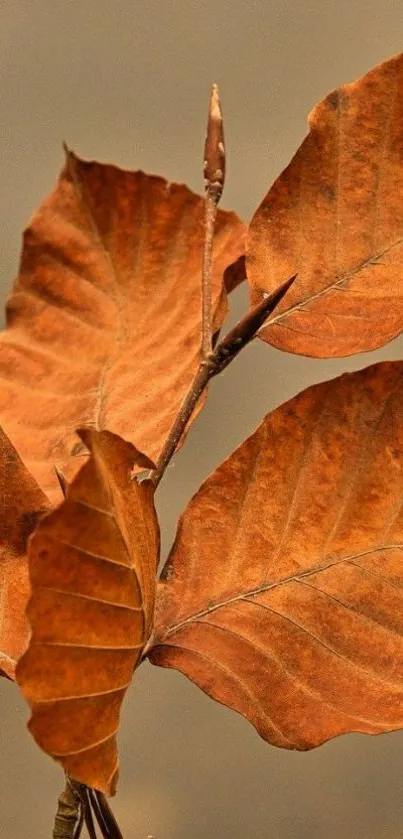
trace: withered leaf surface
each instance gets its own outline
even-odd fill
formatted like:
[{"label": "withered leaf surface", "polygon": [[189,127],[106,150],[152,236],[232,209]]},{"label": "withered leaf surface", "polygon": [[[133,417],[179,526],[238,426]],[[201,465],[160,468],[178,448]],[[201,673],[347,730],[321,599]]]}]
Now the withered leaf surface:
[{"label": "withered leaf surface", "polygon": [[203,484],[180,521],[177,537],[157,595],[155,639],[150,659],[155,663],[182,671],[212,697],[244,715],[271,744],[292,749],[310,749],[341,733],[356,731],[373,734],[403,727],[403,363],[385,363],[312,387],[267,416],[259,428]]},{"label": "withered leaf surface", "polygon": [[42,515],[48,511],[48,501],[24,465],[2,429],[0,427],[0,674],[14,680],[16,662],[26,647],[29,634],[29,628],[25,613],[29,592],[28,564],[26,554],[27,540]]},{"label": "withered leaf surface", "polygon": [[264,340],[282,350],[318,357],[344,356],[376,348],[398,335],[403,326],[403,54],[378,66],[358,81],[335,90],[314,108],[309,118],[310,131],[290,164],[272,186],[253,218],[248,236],[247,253],[247,274],[254,303],[275,289],[289,276],[298,274],[295,285],[259,334]]},{"label": "withered leaf surface", "polygon": [[[0,335],[0,414],[5,430],[44,491],[57,501],[61,500],[53,466],[61,466],[69,477],[76,471],[83,449],[74,432],[78,426],[109,430],[124,437],[155,460],[161,450],[197,366],[200,347],[200,296],[204,222],[204,201],[183,185],[170,184],[161,178],[121,170],[113,166],[84,162],[70,152],[56,188],[35,214],[25,234],[19,275],[7,307],[7,329]],[[245,227],[233,213],[219,211],[214,254],[213,300],[214,328],[221,326],[226,312],[224,275],[227,270],[228,288],[238,281]]]},{"label": "withered leaf surface", "polygon": [[66,771],[81,782],[110,794],[115,790],[117,771],[116,735],[123,698],[150,632],[154,607],[155,578],[159,551],[159,531],[153,503],[153,485],[148,481],[138,483],[129,479],[133,462],[150,469],[150,461],[137,453],[131,444],[108,432],[91,432],[87,430],[80,435],[90,449],[91,456],[76,477],[63,504],[41,522],[30,542],[29,559],[32,594],[28,609],[32,632],[29,648],[20,661],[17,670],[17,679],[33,711],[29,727],[38,744],[47,752],[62,763]]}]

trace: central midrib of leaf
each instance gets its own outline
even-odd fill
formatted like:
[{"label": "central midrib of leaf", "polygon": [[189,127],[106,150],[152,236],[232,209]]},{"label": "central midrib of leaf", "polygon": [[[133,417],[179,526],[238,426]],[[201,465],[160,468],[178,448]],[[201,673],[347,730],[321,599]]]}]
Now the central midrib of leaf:
[{"label": "central midrib of leaf", "polygon": [[107,260],[112,278],[111,294],[117,313],[117,324],[114,337],[117,348],[103,363],[99,372],[96,403],[94,407],[94,426],[97,431],[103,430],[105,426],[103,418],[106,396],[104,385],[107,374],[114,364],[121,350],[126,332],[126,325],[124,315],[124,307],[122,302],[117,272],[110,252],[103,239],[85,194],[85,186],[79,181],[73,165],[70,171],[77,198],[88,220],[97,243],[102,250]]},{"label": "central midrib of leaf", "polygon": [[[384,256],[394,249],[403,244],[403,236],[395,242],[391,244],[382,251],[370,257],[348,273],[339,278],[316,293],[311,295],[305,300],[300,301],[289,308],[284,310],[272,318],[267,319],[261,328],[262,330],[281,321],[286,317],[290,315],[294,312],[303,309],[317,299],[325,295],[334,289],[338,288],[343,284],[348,282],[351,278],[355,276],[361,271],[378,262]],[[341,311],[337,316],[343,316]],[[352,316],[347,313],[344,316]]]},{"label": "central midrib of leaf", "polygon": [[[211,605],[197,612],[191,614],[177,623],[168,627],[162,634],[154,639],[153,646],[156,646],[183,627],[212,613],[231,604],[252,598],[262,593],[292,582],[298,582],[316,573],[319,573],[344,562],[352,562],[356,559],[375,553],[382,551],[397,550],[403,550],[403,544],[398,543],[384,546],[376,546],[354,553],[327,561],[321,563],[303,571],[281,578],[275,582],[265,583],[248,591],[229,597],[226,599]],[[380,576],[374,572],[370,571],[376,576]]]}]

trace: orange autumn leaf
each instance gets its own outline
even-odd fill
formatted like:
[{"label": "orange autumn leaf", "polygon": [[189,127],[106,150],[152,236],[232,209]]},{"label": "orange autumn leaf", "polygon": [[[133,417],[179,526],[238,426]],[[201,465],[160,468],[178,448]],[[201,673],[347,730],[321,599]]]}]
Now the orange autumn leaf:
[{"label": "orange autumn leaf", "polygon": [[293,288],[259,334],[261,338],[279,349],[316,357],[344,356],[373,349],[395,338],[403,329],[403,106],[403,58],[402,54],[372,69],[361,79],[334,91],[315,107],[309,117],[310,131],[288,167],[274,183],[255,214],[249,229],[247,249],[247,274],[253,302],[257,302],[264,292],[270,293],[290,275],[298,274]]},{"label": "orange autumn leaf", "polygon": [[255,433],[240,446],[203,484],[180,520],[177,538],[159,586],[151,661],[180,670],[216,700],[244,715],[271,744],[292,749],[310,749],[337,735],[353,731],[375,734],[403,727],[403,363],[383,363],[310,388],[267,416]]},{"label": "orange autumn leaf", "polygon": [[87,430],[79,433],[92,454],[71,485],[67,498],[60,507],[42,520],[30,542],[29,560],[32,595],[28,609],[32,633],[30,645],[17,667],[17,680],[33,710],[29,728],[41,748],[61,762],[65,770],[79,781],[109,794],[115,791],[118,766],[116,740],[121,704],[151,630],[154,606],[155,580],[159,549],[159,531],[153,501],[154,488],[150,481],[139,483],[131,478],[132,463],[149,468],[153,465],[130,444],[108,432],[91,432]]},{"label": "orange autumn leaf", "polygon": [[25,613],[25,609],[29,594],[28,564],[26,554],[27,540],[40,518],[49,509],[46,498],[24,465],[2,429],[0,428],[0,622],[0,674],[14,680],[16,663],[27,645],[29,633],[29,628]]},{"label": "orange autumn leaf", "polygon": [[[117,433],[155,460],[161,450],[198,365],[200,345],[200,296],[204,222],[204,200],[182,185],[169,184],[162,178],[124,171],[113,166],[84,162],[68,151],[66,163],[55,190],[35,214],[25,234],[19,275],[7,306],[7,328],[0,336],[0,412],[4,428],[42,489],[56,501],[61,500],[53,465],[60,465],[70,478],[81,464],[84,449],[74,432],[78,426]],[[215,330],[222,324],[226,311],[224,274],[230,288],[238,279],[242,264],[244,226],[232,212],[218,212],[214,250],[213,309]]]}]

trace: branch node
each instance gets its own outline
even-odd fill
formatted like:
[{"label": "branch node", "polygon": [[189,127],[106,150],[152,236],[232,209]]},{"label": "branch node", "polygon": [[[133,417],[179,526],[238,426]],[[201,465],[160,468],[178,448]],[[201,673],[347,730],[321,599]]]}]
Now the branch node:
[{"label": "branch node", "polygon": [[212,375],[216,375],[222,371],[233,359],[256,335],[258,331],[264,324],[269,315],[272,313],[296,279],[296,274],[285,282],[273,293],[266,295],[264,299],[242,317],[234,327],[217,345],[210,358],[210,363],[213,369]]}]

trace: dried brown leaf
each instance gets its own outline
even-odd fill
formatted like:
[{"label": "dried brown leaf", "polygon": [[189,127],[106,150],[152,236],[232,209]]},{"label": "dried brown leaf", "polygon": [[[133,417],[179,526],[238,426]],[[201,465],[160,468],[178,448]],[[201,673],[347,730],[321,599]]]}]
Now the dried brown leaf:
[{"label": "dried brown leaf", "polygon": [[[204,230],[204,200],[182,185],[170,184],[158,177],[123,171],[115,167],[81,161],[70,152],[56,189],[37,211],[25,233],[20,272],[7,307],[7,329],[0,335],[0,414],[7,433],[43,490],[59,502],[60,492],[53,466],[60,465],[70,481],[86,451],[75,435],[76,427],[107,429],[124,437],[155,460],[160,452],[197,367],[200,347],[201,270]],[[239,279],[239,258],[243,252],[244,226],[232,212],[218,212],[214,253],[213,300],[214,328],[221,326],[226,310],[223,279],[229,288]]]},{"label": "dried brown leaf", "polygon": [[243,714],[270,743],[290,749],[310,749],[337,735],[353,731],[375,734],[403,727],[403,362],[381,364],[308,389],[266,417],[256,432],[237,449],[202,486],[180,521],[177,538],[157,595],[156,625],[151,660],[156,664],[179,669],[215,699]]},{"label": "dried brown leaf", "polygon": [[309,117],[310,131],[288,167],[274,183],[255,214],[250,227],[247,248],[247,274],[254,303],[266,292],[271,292],[290,275],[299,274],[293,288],[260,333],[260,337],[277,348],[291,352],[320,357],[344,356],[373,349],[389,341],[400,333],[403,327],[403,127],[403,58],[403,54],[378,66],[358,81],[335,90],[316,106]]},{"label": "dried brown leaf", "polygon": [[14,680],[16,663],[27,645],[29,633],[29,628],[25,613],[25,609],[29,594],[28,565],[26,555],[27,540],[40,518],[48,509],[48,501],[24,465],[2,429],[0,428],[0,622],[0,674]]},{"label": "dried brown leaf", "polygon": [[131,480],[132,463],[148,468],[153,465],[130,444],[108,432],[87,431],[80,434],[92,453],[74,480],[67,497],[60,507],[42,520],[30,542],[29,559],[32,594],[28,609],[32,632],[29,648],[20,661],[17,670],[17,679],[32,709],[30,729],[39,745],[62,764],[74,778],[106,793],[114,793],[117,776],[116,735],[122,701],[151,630],[154,606],[155,580],[159,547],[159,532],[153,501],[153,485],[148,481]]}]

